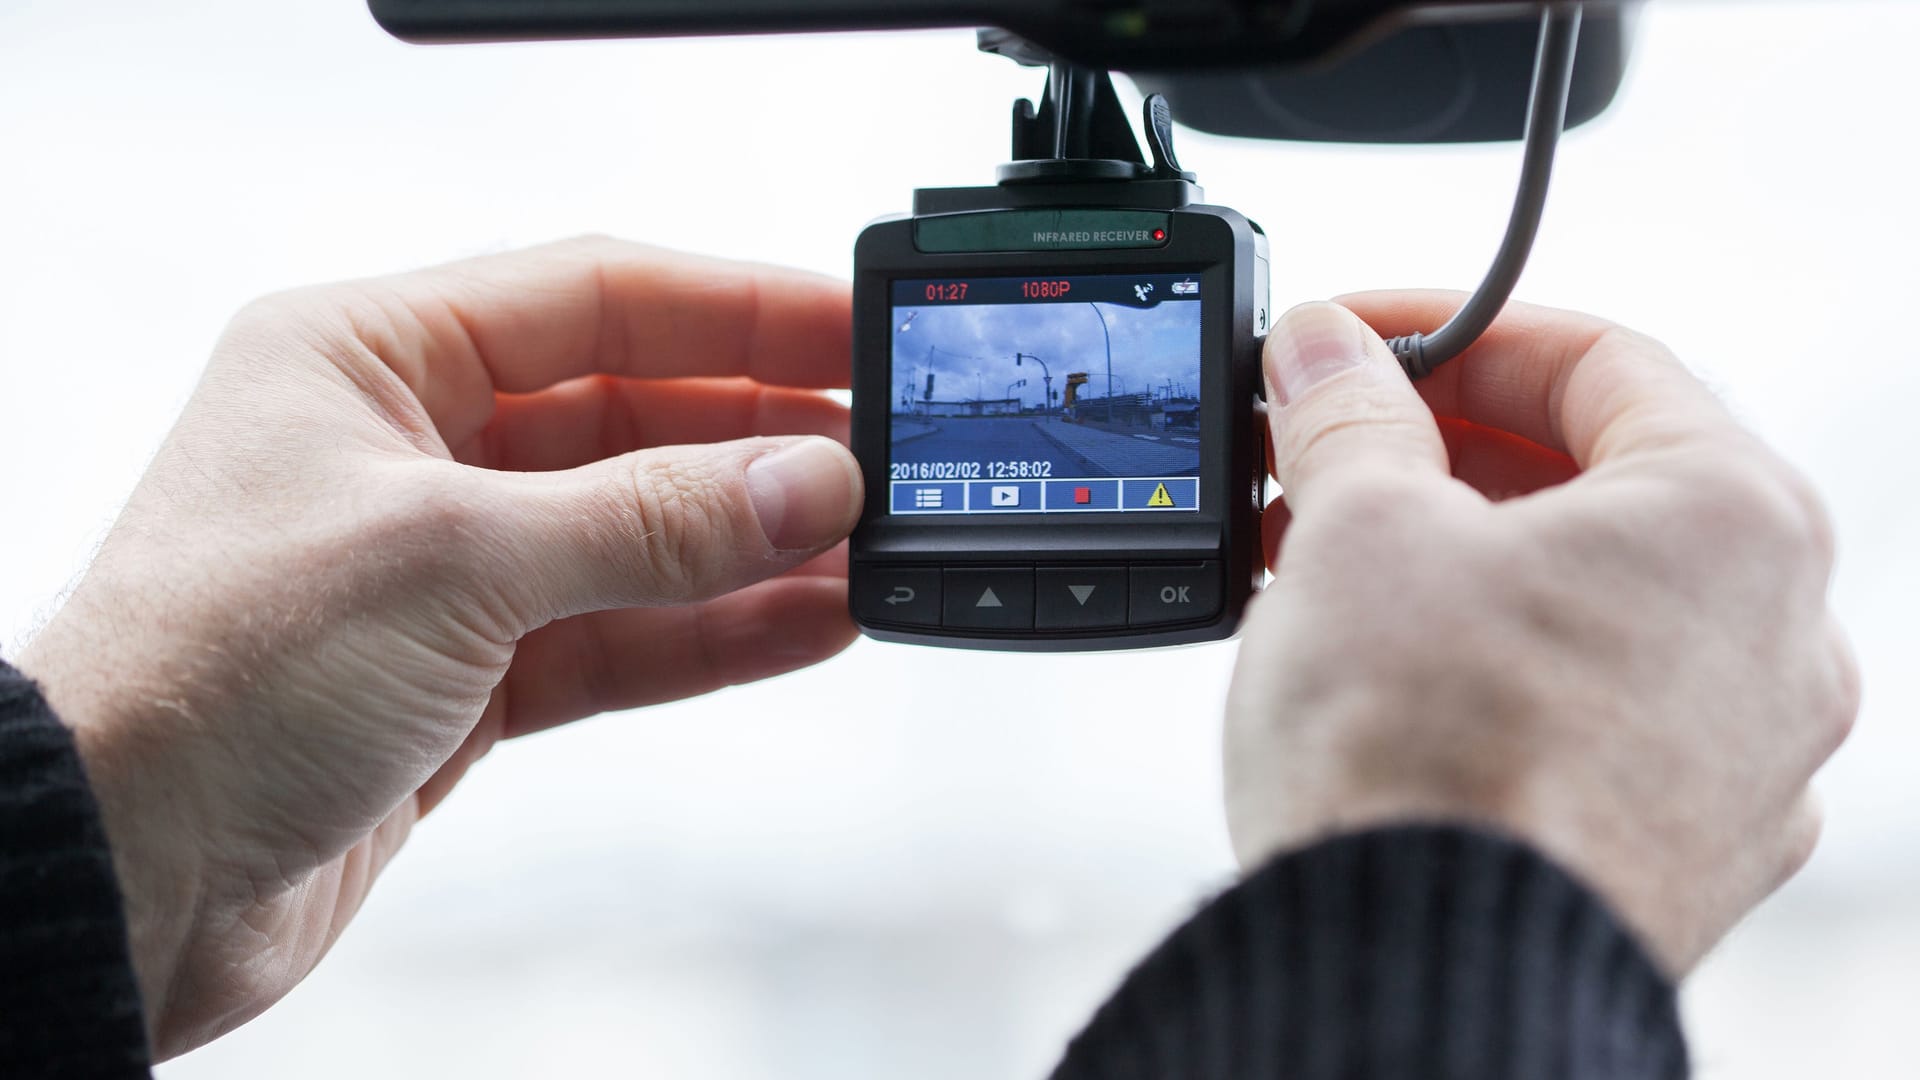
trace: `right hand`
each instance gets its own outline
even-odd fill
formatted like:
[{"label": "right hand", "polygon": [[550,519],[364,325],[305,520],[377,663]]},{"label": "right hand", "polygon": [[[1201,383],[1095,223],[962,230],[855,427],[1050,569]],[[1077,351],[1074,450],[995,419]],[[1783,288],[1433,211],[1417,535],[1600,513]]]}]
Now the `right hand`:
[{"label": "right hand", "polygon": [[1671,975],[1686,973],[1736,922],[1806,863],[1820,830],[1809,779],[1845,739],[1859,707],[1859,671],[1826,601],[1835,543],[1826,513],[1806,481],[1734,421],[1718,400],[1657,342],[1591,317],[1514,305],[1489,336],[1415,389],[1375,333],[1398,334],[1443,323],[1460,299],[1438,294],[1370,294],[1336,305],[1297,308],[1270,335],[1266,360],[1276,474],[1286,494],[1267,519],[1277,577],[1251,613],[1231,697],[1226,744],[1228,819],[1243,867],[1331,833],[1411,821],[1456,821],[1492,827],[1530,842],[1602,894]]}]

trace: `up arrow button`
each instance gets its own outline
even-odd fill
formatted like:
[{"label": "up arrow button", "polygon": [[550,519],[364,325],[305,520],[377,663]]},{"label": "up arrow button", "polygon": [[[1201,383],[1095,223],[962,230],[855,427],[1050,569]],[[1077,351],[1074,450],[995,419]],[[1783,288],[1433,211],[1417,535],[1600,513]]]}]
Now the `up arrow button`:
[{"label": "up arrow button", "polygon": [[983,631],[1003,631],[1022,634],[1032,633],[1034,625],[1034,579],[1032,570],[1025,568],[950,568],[944,571],[944,603],[942,623],[944,628]]}]

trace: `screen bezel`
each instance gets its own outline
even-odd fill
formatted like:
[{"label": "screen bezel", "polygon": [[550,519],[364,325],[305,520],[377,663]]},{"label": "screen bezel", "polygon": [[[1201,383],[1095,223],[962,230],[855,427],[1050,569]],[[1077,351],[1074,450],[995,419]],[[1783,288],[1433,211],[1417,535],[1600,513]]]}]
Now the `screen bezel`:
[{"label": "screen bezel", "polygon": [[[1246,283],[1235,280],[1236,236],[1230,223],[1209,213],[1175,212],[1166,244],[1148,249],[948,254],[925,254],[914,247],[910,218],[881,223],[863,232],[856,256],[854,370],[854,449],[870,488],[859,527],[862,556],[875,561],[936,562],[959,565],[1053,558],[1081,561],[1217,557],[1242,486],[1235,475],[1230,409],[1252,407],[1234,392],[1235,304]],[[1201,354],[1201,422],[1203,434],[1198,511],[1164,515],[1118,512],[893,515],[890,502],[892,358],[891,291],[894,280],[1126,273],[1131,270],[1198,276],[1202,283]]]}]

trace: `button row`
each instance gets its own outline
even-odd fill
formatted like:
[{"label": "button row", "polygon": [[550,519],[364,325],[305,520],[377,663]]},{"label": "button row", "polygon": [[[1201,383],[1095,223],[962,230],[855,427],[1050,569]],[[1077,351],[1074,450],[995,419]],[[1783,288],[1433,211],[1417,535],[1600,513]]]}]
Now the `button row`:
[{"label": "button row", "polygon": [[1191,511],[1199,509],[1199,479],[1177,478],[916,482],[896,481],[891,483],[891,513],[898,514],[1078,512],[1122,511]]},{"label": "button row", "polygon": [[1223,585],[1219,562],[1197,564],[1078,567],[901,568],[855,567],[852,577],[855,610],[865,622],[978,631],[1041,632],[1109,630],[1178,624],[1208,619],[1220,613]]}]

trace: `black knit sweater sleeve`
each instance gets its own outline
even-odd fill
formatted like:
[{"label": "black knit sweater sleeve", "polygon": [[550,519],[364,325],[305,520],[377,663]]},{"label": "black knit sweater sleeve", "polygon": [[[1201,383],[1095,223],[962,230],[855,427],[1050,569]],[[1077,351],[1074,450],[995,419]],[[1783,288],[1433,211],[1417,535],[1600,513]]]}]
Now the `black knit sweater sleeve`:
[{"label": "black knit sweater sleeve", "polygon": [[1408,826],[1341,837],[1277,860],[1210,904],[1140,964],[1073,1043],[1053,1080],[1669,1080],[1689,1071],[1673,987],[1596,898],[1541,856],[1506,839],[1460,828]]},{"label": "black knit sweater sleeve", "polygon": [[14,1080],[116,1080],[148,1077],[148,1056],[140,1000],[132,968],[122,905],[103,827],[70,732],[52,714],[31,682],[0,662],[0,1075]]}]

